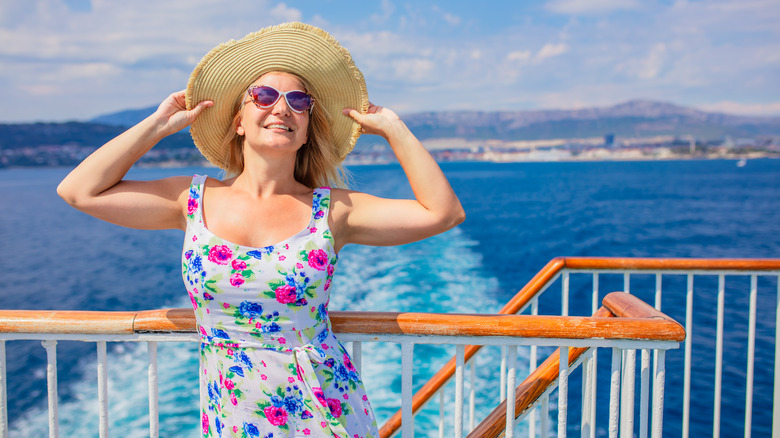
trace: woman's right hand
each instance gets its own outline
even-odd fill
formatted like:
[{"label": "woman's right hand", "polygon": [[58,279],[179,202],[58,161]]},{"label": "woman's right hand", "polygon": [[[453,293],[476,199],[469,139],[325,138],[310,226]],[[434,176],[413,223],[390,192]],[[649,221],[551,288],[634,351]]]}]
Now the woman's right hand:
[{"label": "woman's right hand", "polygon": [[170,135],[183,129],[192,124],[199,115],[206,109],[214,105],[213,101],[203,101],[199,103],[191,110],[187,110],[186,105],[185,90],[181,90],[170,95],[161,103],[156,111],[153,115],[160,127],[159,131],[162,136]]}]

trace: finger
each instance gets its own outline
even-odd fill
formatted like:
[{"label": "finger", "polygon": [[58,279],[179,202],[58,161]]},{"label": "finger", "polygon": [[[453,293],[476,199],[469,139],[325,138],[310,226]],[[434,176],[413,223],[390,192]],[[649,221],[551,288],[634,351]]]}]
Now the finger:
[{"label": "finger", "polygon": [[351,118],[357,122],[360,123],[360,118],[362,118],[362,114],[356,110],[348,108],[347,108],[343,110],[343,114]]}]

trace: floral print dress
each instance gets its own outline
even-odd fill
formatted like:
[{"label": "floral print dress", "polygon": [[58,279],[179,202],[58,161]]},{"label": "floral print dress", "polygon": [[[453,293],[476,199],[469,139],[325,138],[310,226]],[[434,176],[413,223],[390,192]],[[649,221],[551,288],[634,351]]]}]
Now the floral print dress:
[{"label": "floral print dress", "polygon": [[378,438],[376,422],[361,381],[346,351],[333,334],[328,314],[329,289],[338,258],[328,224],[330,188],[314,189],[311,220],[306,228],[294,236],[269,247],[252,248],[229,242],[214,235],[204,226],[202,209],[203,189],[207,176],[195,175],[189,191],[187,225],[182,260],[184,281],[194,307],[200,337],[200,397],[202,437],[278,438],[283,437],[323,437]]}]

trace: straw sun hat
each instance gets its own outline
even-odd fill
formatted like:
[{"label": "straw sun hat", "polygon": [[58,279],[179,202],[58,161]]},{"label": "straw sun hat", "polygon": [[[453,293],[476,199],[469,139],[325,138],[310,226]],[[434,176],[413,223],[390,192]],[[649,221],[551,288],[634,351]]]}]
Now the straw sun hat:
[{"label": "straw sun hat", "polygon": [[269,27],[247,35],[238,41],[232,40],[219,45],[206,54],[190,76],[186,92],[187,109],[191,109],[201,101],[212,99],[214,106],[205,110],[192,125],[190,131],[195,145],[210,162],[223,169],[227,167],[228,150],[223,145],[223,140],[227,133],[233,130],[232,121],[247,88],[259,77],[268,72],[279,71],[292,73],[306,80],[310,87],[307,92],[315,97],[315,110],[325,110],[331,129],[332,139],[338,156],[342,159],[352,150],[360,133],[360,125],[341,113],[344,108],[352,108],[364,113],[368,110],[368,95],[363,75],[355,65],[348,51],[324,30],[300,22],[292,22]]}]

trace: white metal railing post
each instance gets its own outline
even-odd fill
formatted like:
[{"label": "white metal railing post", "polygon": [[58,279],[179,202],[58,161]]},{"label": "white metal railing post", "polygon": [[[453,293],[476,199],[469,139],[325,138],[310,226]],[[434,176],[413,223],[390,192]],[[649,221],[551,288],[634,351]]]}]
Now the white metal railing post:
[{"label": "white metal railing post", "polygon": [[456,371],[455,376],[456,380],[455,403],[455,415],[454,424],[455,438],[462,438],[463,428],[463,404],[464,366],[465,346],[459,343],[456,347]]},{"label": "white metal railing post", "polygon": [[147,343],[148,365],[148,390],[149,394],[150,438],[158,438],[159,434],[158,385],[158,381],[157,342],[151,341]]},{"label": "white metal railing post", "polygon": [[685,329],[686,333],[684,362],[683,405],[682,438],[689,438],[690,413],[690,398],[691,376],[691,361],[693,316],[692,318],[693,306],[693,290],[694,280],[692,274],[687,274],[687,281],[686,308],[686,314]]},{"label": "white metal railing post", "polygon": [[540,438],[545,438],[549,437],[549,396],[545,395],[542,400],[541,404],[540,423]]},{"label": "white metal railing post", "polygon": [[506,397],[506,384],[507,362],[507,346],[500,346],[501,356],[500,368],[499,381],[499,403],[504,401]]},{"label": "white metal railing post", "polygon": [[624,281],[623,292],[630,293],[630,273],[624,273]]},{"label": "white metal railing post", "polygon": [[713,438],[719,438],[720,434],[721,403],[722,383],[723,351],[724,310],[725,306],[725,276],[721,273],[718,277],[716,337],[715,368],[714,396],[713,411]]},{"label": "white metal railing post", "polygon": [[58,416],[58,402],[57,379],[57,365],[56,350],[57,340],[46,340],[41,343],[46,350],[47,356],[47,381],[48,403],[49,431],[50,438],[57,438],[59,433]]},{"label": "white metal railing post", "polygon": [[562,276],[562,309],[561,316],[569,316],[569,271],[564,269]]},{"label": "white metal railing post", "polygon": [[617,438],[619,430],[620,387],[620,376],[622,357],[622,353],[621,349],[613,347],[612,350],[612,361],[610,385],[609,427],[609,438]]},{"label": "white metal railing post", "polygon": [[633,437],[634,431],[634,414],[635,384],[636,350],[632,349],[625,349],[624,354],[623,371],[621,388],[622,392],[621,405],[621,436],[625,438],[629,438]]},{"label": "white metal railing post", "polygon": [[8,438],[8,419],[7,402],[6,363],[6,356],[5,341],[0,339],[0,438]]},{"label": "white metal railing post", "polygon": [[[529,422],[529,437],[534,438],[536,435],[536,418],[538,410],[535,407],[529,414],[528,420]],[[534,371],[537,367],[537,346],[532,344],[530,348],[529,363],[529,370]],[[531,312],[532,315],[538,315],[538,299],[534,298],[532,301]]]},{"label": "white metal railing post", "polygon": [[506,411],[505,434],[505,438],[513,438],[514,434],[515,414],[515,395],[516,379],[517,357],[517,347],[513,345],[508,347],[508,365],[507,386]]},{"label": "white metal railing post", "polygon": [[592,401],[595,396],[593,389],[593,385],[594,363],[593,358],[596,348],[591,348],[587,353],[583,362],[582,383],[582,391],[581,404],[582,408],[581,425],[581,438],[589,438],[594,428],[591,412],[594,406]]},{"label": "white metal railing post", "polygon": [[413,350],[414,344],[410,342],[403,342],[401,346],[402,350],[402,396],[401,400],[402,404],[402,434],[403,438],[414,438],[414,416],[412,408],[413,390]]},{"label": "white metal railing post", "polygon": [[751,275],[749,314],[748,356],[747,361],[746,392],[745,423],[745,438],[750,438],[752,426],[752,413],[753,391],[754,368],[755,348],[757,300],[757,275]]},{"label": "white metal railing post", "polygon": [[558,406],[558,437],[565,438],[567,433],[568,398],[568,386],[569,364],[569,346],[560,346],[559,363],[558,390],[559,397]]},{"label": "white metal railing post", "polygon": [[107,382],[107,348],[106,341],[97,341],[97,356],[98,360],[97,364],[98,386],[99,421],[99,434],[100,438],[108,438],[108,405]]},{"label": "white metal railing post", "polygon": [[475,397],[476,389],[475,391],[476,381],[476,357],[472,356],[469,367],[470,372],[469,379],[469,431],[473,430],[475,426]]},{"label": "white metal railing post", "polygon": [[648,426],[649,404],[650,363],[650,354],[648,349],[641,349],[641,368],[640,411],[640,429],[639,438],[647,438]]},{"label": "white metal railing post", "polygon": [[445,434],[445,413],[444,415],[445,409],[444,410],[445,402],[445,396],[443,388],[439,390],[439,405],[440,403],[439,410],[439,435],[438,433],[439,438],[444,438]]},{"label": "white metal railing post", "polygon": [[[592,348],[592,365],[593,371],[591,379],[591,390],[593,395],[591,399],[590,416],[591,414],[590,422],[591,426],[589,438],[596,438],[596,422],[597,392],[598,348]],[[592,313],[594,315],[599,308],[599,277],[598,273],[593,273],[593,280]]]},{"label": "white metal railing post", "polygon": [[664,387],[665,385],[665,350],[656,350],[655,376],[653,386],[653,405],[652,428],[651,434],[652,438],[662,438],[663,430]]},{"label": "white metal railing post", "polygon": [[362,371],[362,343],[359,341],[354,341],[352,344],[352,360],[353,364],[359,375]]},{"label": "white metal railing post", "polygon": [[774,386],[773,397],[772,436],[776,437],[780,435],[780,274],[777,278],[776,309],[775,328],[775,344],[774,367]]}]

